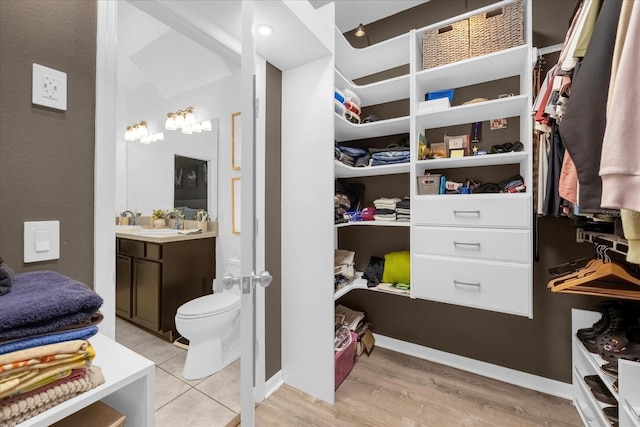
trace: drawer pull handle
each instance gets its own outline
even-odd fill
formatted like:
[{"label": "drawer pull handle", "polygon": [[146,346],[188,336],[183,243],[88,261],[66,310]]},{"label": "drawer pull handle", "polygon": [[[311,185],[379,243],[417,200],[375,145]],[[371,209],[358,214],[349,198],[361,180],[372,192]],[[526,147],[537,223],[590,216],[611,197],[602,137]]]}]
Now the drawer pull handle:
[{"label": "drawer pull handle", "polygon": [[480,210],[453,210],[453,214],[456,215],[464,214],[475,215],[480,216]]},{"label": "drawer pull handle", "polygon": [[479,248],[480,248],[480,242],[472,243],[461,242],[453,241],[454,246],[475,246]]},{"label": "drawer pull handle", "polygon": [[471,286],[476,288],[479,289],[481,288],[481,283],[479,282],[475,283],[465,282],[460,281],[453,279],[454,286],[460,286],[458,285],[467,286]]}]

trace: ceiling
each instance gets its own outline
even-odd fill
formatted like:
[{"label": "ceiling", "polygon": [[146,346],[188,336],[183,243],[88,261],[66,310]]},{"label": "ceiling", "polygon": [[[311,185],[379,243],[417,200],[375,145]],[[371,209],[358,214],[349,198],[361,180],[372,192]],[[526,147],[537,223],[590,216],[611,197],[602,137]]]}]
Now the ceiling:
[{"label": "ceiling", "polygon": [[[218,0],[214,1],[190,0],[175,1],[165,0],[151,2],[143,0],[119,1],[118,32],[119,57],[118,68],[118,82],[127,93],[145,84],[152,84],[164,97],[169,98],[179,93],[206,85],[232,74],[239,65],[239,58],[241,31],[241,3],[237,1]],[[283,70],[304,62],[323,46],[303,28],[305,24],[294,18],[290,7],[314,9],[300,2],[285,7],[282,1],[263,0],[256,3],[256,23],[265,22],[273,23],[278,29],[268,40],[256,38],[256,50],[277,67]],[[355,0],[336,0],[336,26],[343,32],[353,29],[360,23],[367,24],[423,3],[429,0],[379,0],[375,1]],[[315,9],[328,4],[329,0],[310,0],[309,4]],[[296,48],[297,55],[290,55],[291,49],[302,45],[305,49]],[[171,19],[171,27],[163,23]]]},{"label": "ceiling", "polygon": [[[355,28],[361,23],[365,25],[400,12],[427,2],[430,0],[334,0],[336,11],[336,27],[343,33]],[[332,2],[332,0],[308,0],[314,8],[318,8]]]}]

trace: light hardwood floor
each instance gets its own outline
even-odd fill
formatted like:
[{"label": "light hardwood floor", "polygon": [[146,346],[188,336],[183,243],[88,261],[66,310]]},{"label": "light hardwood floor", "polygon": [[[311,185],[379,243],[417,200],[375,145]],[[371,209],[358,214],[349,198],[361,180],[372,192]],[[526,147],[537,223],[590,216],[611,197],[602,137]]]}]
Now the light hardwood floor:
[{"label": "light hardwood floor", "polygon": [[258,406],[256,410],[256,426],[365,426],[369,427],[426,426],[582,426],[581,419],[570,401],[401,354],[380,348],[375,348],[370,356],[363,355],[356,362],[352,371],[336,392],[336,403],[332,406],[285,385]]}]

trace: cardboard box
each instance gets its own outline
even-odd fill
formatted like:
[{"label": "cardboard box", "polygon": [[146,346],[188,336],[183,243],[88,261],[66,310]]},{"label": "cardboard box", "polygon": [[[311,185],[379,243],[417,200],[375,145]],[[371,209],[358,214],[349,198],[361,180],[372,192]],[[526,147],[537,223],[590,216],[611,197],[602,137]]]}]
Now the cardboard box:
[{"label": "cardboard box", "polygon": [[51,425],[51,427],[75,427],[80,426],[103,427],[124,427],[126,416],[109,406],[99,401]]}]

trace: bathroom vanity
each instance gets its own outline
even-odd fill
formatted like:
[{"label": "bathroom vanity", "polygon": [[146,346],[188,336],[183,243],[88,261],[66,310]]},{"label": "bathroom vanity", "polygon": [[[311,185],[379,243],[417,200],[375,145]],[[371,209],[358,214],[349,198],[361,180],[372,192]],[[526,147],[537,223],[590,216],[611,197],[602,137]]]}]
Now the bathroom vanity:
[{"label": "bathroom vanity", "polygon": [[116,314],[121,318],[137,325],[171,342],[178,337],[175,329],[174,318],[178,307],[188,301],[212,292],[212,282],[215,277],[215,247],[216,231],[190,235],[172,233],[162,234],[144,234],[144,230],[118,228],[116,232]]}]

